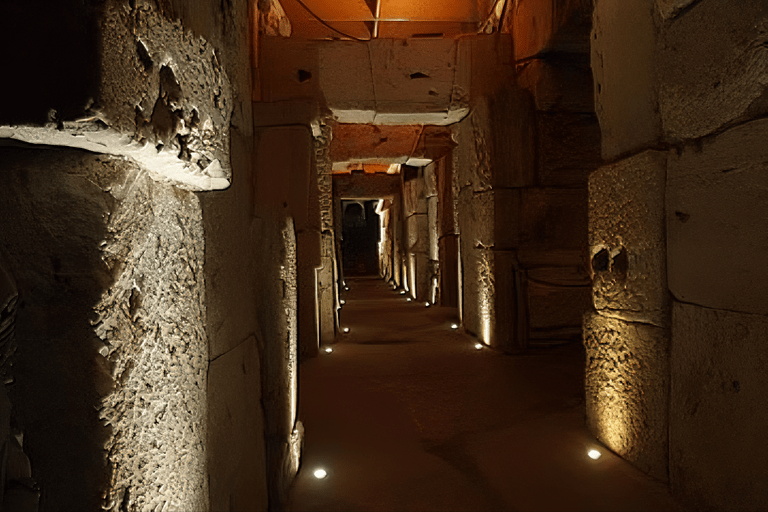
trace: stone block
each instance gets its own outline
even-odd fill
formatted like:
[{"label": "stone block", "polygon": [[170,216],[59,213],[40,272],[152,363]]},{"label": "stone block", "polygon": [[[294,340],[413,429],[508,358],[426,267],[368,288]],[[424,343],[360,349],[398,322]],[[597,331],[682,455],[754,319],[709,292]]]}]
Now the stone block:
[{"label": "stone block", "polygon": [[440,295],[441,301],[440,305],[448,307],[458,307],[458,236],[452,234],[443,237],[439,239],[440,283]]},{"label": "stone block", "polygon": [[462,272],[462,320],[466,329],[480,339],[483,343],[503,351],[513,352],[523,348],[527,338],[527,324],[523,308],[519,307],[518,298],[518,287],[519,277],[514,264],[514,251],[501,251],[492,249],[468,247],[462,240],[461,252],[463,261]]},{"label": "stone block", "polygon": [[[585,243],[588,215],[587,208],[588,198],[586,189],[533,188],[520,190],[519,219],[516,226],[519,230],[518,247],[531,251],[565,251],[583,253],[586,249]],[[515,221],[513,217],[506,217],[506,211],[500,211],[497,205],[497,219],[500,229],[513,229]]]},{"label": "stone block", "polygon": [[768,205],[766,201],[765,175],[768,170],[768,120],[762,119],[739,126],[705,141],[699,148],[686,148],[678,155],[673,153],[669,159],[667,194],[667,232],[669,288],[676,299],[709,307],[763,314],[768,314],[768,275],[763,264],[768,247]]},{"label": "stone block", "polygon": [[589,253],[593,278],[593,300],[595,308],[603,314],[631,321],[646,322],[661,326],[665,325],[668,299],[666,268],[665,204],[666,166],[666,153],[648,151],[599,169],[589,179]]},{"label": "stone block", "polygon": [[[256,339],[251,337],[210,363],[208,374],[208,435],[207,444],[210,504],[212,510],[267,508],[266,465],[261,397],[261,369]],[[232,502],[233,497],[238,501]]]},{"label": "stone block", "polygon": [[670,419],[670,481],[673,492],[687,500],[697,510],[750,511],[763,510],[768,500],[768,489],[759,483],[768,480],[768,445],[764,441],[768,410],[765,406],[768,393],[768,351],[764,342],[768,336],[768,317],[717,310],[675,302],[672,307],[671,396]]},{"label": "stone block", "polygon": [[591,292],[584,269],[576,266],[566,267],[537,267],[525,270],[525,282],[529,329],[529,335],[532,341],[537,339],[544,340],[580,339],[582,332],[582,319],[584,311],[589,310],[591,299]]},{"label": "stone block", "polygon": [[518,0],[514,5],[514,15],[512,19],[512,32],[515,43],[515,60],[525,59],[542,53],[557,51],[575,53],[588,51],[589,43],[589,17],[591,13],[592,2],[585,0],[559,0],[543,2],[535,0]]},{"label": "stone block", "polygon": [[603,316],[591,311],[584,316],[584,342],[586,350],[586,373],[585,377],[587,425],[593,434],[613,451],[653,477],[663,481],[668,480],[669,366],[668,358],[669,335],[667,330],[646,324],[628,322]]},{"label": "stone block", "polygon": [[601,138],[600,127],[594,114],[544,113],[540,111],[537,115],[537,146],[538,150],[537,171],[538,184],[542,186],[586,187],[589,174],[600,166],[603,162],[601,155]]},{"label": "stone block", "polygon": [[422,252],[426,254],[429,248],[429,240],[428,217],[426,214],[416,214],[406,218],[406,223],[408,251],[413,252]]},{"label": "stone block", "polygon": [[438,259],[438,242],[439,238],[437,217],[438,213],[438,199],[436,195],[428,199],[428,216],[427,225],[429,240],[429,251],[428,251],[430,259],[437,261]]},{"label": "stone block", "polygon": [[593,20],[591,55],[595,92],[595,108],[600,124],[602,135],[602,156],[607,160],[653,145],[661,139],[661,120],[658,111],[656,72],[657,50],[657,30],[654,20],[654,5],[656,0],[595,0]]},{"label": "stone block", "polygon": [[454,151],[455,156],[454,169],[457,174],[458,185],[462,188],[468,186],[479,192],[494,188],[505,188],[531,186],[535,184],[535,139],[536,133],[535,110],[530,93],[514,88],[508,88],[489,98],[482,98],[474,108],[471,115],[466,118],[457,129],[458,146]]},{"label": "stone block", "polygon": [[535,58],[525,63],[518,71],[518,86],[531,92],[536,110],[547,112],[594,113],[594,95],[592,75],[588,56],[584,56],[584,62],[579,62],[578,57],[568,56],[568,60],[549,57],[545,58]]},{"label": "stone block", "polygon": [[660,81],[659,96],[664,135],[669,143],[697,138],[713,133],[741,119],[768,114],[768,101],[764,87],[768,80],[768,49],[765,32],[768,21],[768,2],[731,2],[727,0],[702,0],[691,6],[665,27],[660,45],[658,76]]},{"label": "stone block", "polygon": [[404,208],[405,217],[416,214],[427,214],[427,193],[425,181],[422,177],[407,180],[403,184]]}]

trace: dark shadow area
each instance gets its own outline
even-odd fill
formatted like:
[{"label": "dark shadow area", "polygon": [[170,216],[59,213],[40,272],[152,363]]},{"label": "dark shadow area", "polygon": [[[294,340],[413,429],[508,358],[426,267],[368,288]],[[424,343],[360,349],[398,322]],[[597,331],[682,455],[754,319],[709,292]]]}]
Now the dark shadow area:
[{"label": "dark shadow area", "polygon": [[[3,78],[0,84],[0,100],[4,106],[0,110],[0,124],[42,124],[48,121],[56,122],[82,115],[91,98],[95,98],[99,87],[99,47],[95,8],[82,0],[13,0],[0,2],[0,62]],[[48,116],[51,108],[57,114]]]},{"label": "dark shadow area", "polygon": [[107,362],[98,352],[101,342],[92,329],[93,308],[112,279],[102,259],[100,244],[107,236],[105,218],[111,207],[111,197],[92,181],[88,166],[98,166],[98,156],[74,150],[35,150],[0,147],[0,241],[9,271],[17,283],[19,300],[15,331],[16,352],[5,365],[12,382],[8,387],[13,414],[24,435],[23,448],[31,461],[32,475],[42,490],[40,510],[100,510],[101,492],[107,487],[109,475],[105,462],[104,446],[108,432],[98,419],[101,396],[110,390],[112,381]]},{"label": "dark shadow area", "polygon": [[377,201],[372,200],[364,201],[342,201],[343,217],[341,250],[342,254],[343,273],[347,276],[365,276],[378,275],[379,271],[378,258],[378,244],[380,237],[379,217],[375,210]]}]

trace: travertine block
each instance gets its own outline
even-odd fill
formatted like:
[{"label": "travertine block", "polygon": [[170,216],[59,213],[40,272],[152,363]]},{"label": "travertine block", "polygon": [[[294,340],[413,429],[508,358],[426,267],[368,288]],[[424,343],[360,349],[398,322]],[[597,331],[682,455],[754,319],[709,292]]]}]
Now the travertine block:
[{"label": "travertine block", "polygon": [[701,509],[732,511],[752,511],[763,510],[768,499],[768,489],[759,483],[768,480],[768,445],[764,441],[765,426],[768,422],[768,409],[765,405],[768,392],[768,351],[764,342],[768,335],[768,317],[716,310],[675,302],[672,309],[672,326],[670,434],[670,480],[673,491]]},{"label": "travertine block", "polygon": [[654,20],[654,5],[656,0],[595,0],[591,46],[592,64],[595,92],[595,110],[599,119],[602,135],[602,155],[607,160],[653,145],[661,138],[661,121],[658,111],[656,72],[657,50],[657,30]]},{"label": "travertine block", "polygon": [[655,478],[668,480],[668,445],[669,369],[668,354],[669,338],[667,330],[646,324],[628,322],[604,316],[598,313],[587,313],[584,318],[584,342],[586,350],[586,402],[587,424],[592,433],[612,450]]},{"label": "travertine block", "polygon": [[685,148],[680,155],[670,154],[667,191],[667,232],[669,288],[673,295],[680,300],[714,308],[768,314],[768,275],[763,264],[768,248],[768,205],[766,201],[765,175],[768,171],[768,120],[762,119],[736,127],[706,142],[699,148]]},{"label": "travertine block", "polygon": [[601,168],[589,178],[589,251],[593,273],[593,300],[596,309],[605,315],[664,326],[668,298],[666,272],[666,244],[664,214],[664,197],[666,181],[666,153],[649,151]]},{"label": "travertine block", "polygon": [[580,0],[563,0],[543,2],[535,0],[518,0],[514,5],[515,10],[512,19],[512,31],[515,42],[515,60],[521,60],[541,53],[556,51],[575,53],[588,51],[589,17],[592,5],[590,1]]},{"label": "travertine block", "polygon": [[408,217],[406,220],[407,238],[408,244],[407,250],[411,252],[422,252],[426,254],[429,248],[429,241],[428,218],[427,214],[418,214]]},{"label": "travertine block", "polygon": [[416,178],[405,181],[403,185],[404,207],[404,213],[406,217],[414,214],[427,214],[427,190],[424,178]]},{"label": "travertine block", "polygon": [[[208,374],[208,463],[210,505],[213,510],[225,509],[229,507],[248,508],[258,504],[265,509],[268,500],[265,480],[252,472],[253,461],[260,461],[259,467],[266,465],[266,452],[264,444],[264,420],[261,403],[261,371],[257,343],[255,337],[251,337],[210,363]],[[232,496],[236,496],[239,501],[232,502]]]},{"label": "travertine block", "polygon": [[537,115],[537,143],[538,153],[537,166],[538,184],[542,186],[557,186],[586,187],[589,174],[602,164],[600,127],[594,114],[544,113],[540,111]]},{"label": "travertine block", "polygon": [[520,349],[527,339],[525,319],[517,304],[517,274],[513,263],[514,252],[480,248],[471,248],[462,243],[463,275],[463,315],[462,320],[467,330],[479,338],[483,343],[505,351],[514,351]]},{"label": "travertine block", "polygon": [[745,116],[753,117],[768,113],[768,106],[764,99],[765,85],[768,80],[768,50],[765,33],[768,22],[768,2],[734,2],[726,0],[703,0],[693,5],[665,28],[660,45],[658,77],[660,82],[659,99],[665,139],[672,142],[701,137],[712,133]]}]

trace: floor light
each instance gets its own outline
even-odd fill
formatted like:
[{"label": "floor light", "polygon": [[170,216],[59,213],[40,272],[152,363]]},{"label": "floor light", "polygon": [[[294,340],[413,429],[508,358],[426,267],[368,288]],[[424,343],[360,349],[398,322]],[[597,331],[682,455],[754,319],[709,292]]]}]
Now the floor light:
[{"label": "floor light", "polygon": [[344,333],[349,333],[350,329],[349,327],[344,327],[343,330]]},{"label": "floor light", "polygon": [[327,474],[326,470],[325,470],[321,468],[320,469],[316,469],[313,474],[314,474],[315,478],[320,479],[322,479],[326,478]]},{"label": "floor light", "polygon": [[596,460],[600,458],[602,454],[601,453],[601,452],[595,449],[591,449],[590,451],[589,449],[588,455],[591,459]]},{"label": "floor light", "polygon": [[330,353],[329,354],[333,352],[333,349],[331,347],[327,347],[324,349],[326,353]]},{"label": "floor light", "polygon": [[452,325],[451,323],[451,328],[454,329],[454,330],[459,328],[459,325],[455,323],[453,323]]},{"label": "floor light", "polygon": [[475,350],[480,350],[484,347],[483,346],[481,343],[477,343],[473,346],[477,349]]}]

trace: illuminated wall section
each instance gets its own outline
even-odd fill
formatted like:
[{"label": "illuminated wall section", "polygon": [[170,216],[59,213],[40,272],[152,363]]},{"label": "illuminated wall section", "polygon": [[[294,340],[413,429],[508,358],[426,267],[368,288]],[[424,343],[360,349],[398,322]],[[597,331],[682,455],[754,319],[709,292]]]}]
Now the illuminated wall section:
[{"label": "illuminated wall section", "polygon": [[668,476],[669,333],[668,293],[666,286],[666,245],[664,207],[666,180],[666,153],[648,151],[596,171],[590,178],[589,240],[592,270],[594,274],[592,292],[594,312],[586,315],[584,325],[584,340],[587,351],[586,388],[588,425],[595,435],[610,448],[656,478],[666,480]]}]

